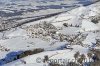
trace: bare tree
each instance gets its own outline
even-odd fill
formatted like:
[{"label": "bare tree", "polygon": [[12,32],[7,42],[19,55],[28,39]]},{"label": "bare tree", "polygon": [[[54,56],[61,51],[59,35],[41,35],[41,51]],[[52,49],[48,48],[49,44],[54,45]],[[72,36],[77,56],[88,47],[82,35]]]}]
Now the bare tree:
[{"label": "bare tree", "polygon": [[79,55],[80,55],[79,51],[74,54],[75,62],[77,60]]},{"label": "bare tree", "polygon": [[83,53],[81,56],[81,60],[82,58],[85,63],[85,61],[86,57]]},{"label": "bare tree", "polygon": [[80,58],[76,61],[81,65],[79,66],[82,66],[83,60],[82,58]]},{"label": "bare tree", "polygon": [[92,53],[87,53],[87,56],[89,57],[89,61],[90,63],[90,59],[92,58]]}]

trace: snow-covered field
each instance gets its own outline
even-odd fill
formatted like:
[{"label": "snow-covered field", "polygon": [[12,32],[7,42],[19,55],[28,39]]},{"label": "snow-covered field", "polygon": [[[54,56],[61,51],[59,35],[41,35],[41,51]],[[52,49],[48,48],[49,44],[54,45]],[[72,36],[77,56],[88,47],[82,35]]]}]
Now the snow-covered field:
[{"label": "snow-covered field", "polygon": [[[48,18],[40,20],[25,24],[15,28],[12,28],[8,30],[1,32],[0,33],[0,66],[39,66],[48,65],[47,63],[43,63],[42,60],[43,60],[45,55],[48,55],[49,59],[67,59],[73,60],[74,58],[74,54],[79,51],[81,55],[82,54],[85,54],[87,59],[88,59],[87,54],[89,50],[90,47],[95,48],[100,48],[100,42],[98,46],[94,45],[95,44],[97,43],[97,40],[100,40],[100,18],[99,20],[100,14],[100,2],[97,2],[97,3],[87,6],[82,6],[82,5],[79,7],[66,12],[64,12],[58,15]],[[30,55],[14,61],[11,60],[14,59],[12,56],[13,55],[17,56],[15,55],[19,54],[24,51],[29,50],[33,50],[37,48],[42,48],[46,51],[36,54]],[[33,16],[35,16],[31,14],[31,13],[26,13],[23,15],[19,17],[28,17],[30,15]],[[72,2],[70,3],[77,3],[77,1],[73,1],[71,0]],[[98,19],[96,22],[91,20]],[[68,45],[70,45],[70,48],[67,48]],[[40,13],[42,13],[46,12],[44,11]],[[36,13],[37,16],[39,13]],[[49,3],[52,4],[52,3],[53,2]],[[59,3],[58,1],[57,5]],[[69,0],[67,1],[70,2]],[[37,2],[36,4],[38,4]],[[1,6],[0,8],[2,8]],[[28,14],[28,16],[26,15]],[[38,63],[39,62],[41,63]]]}]

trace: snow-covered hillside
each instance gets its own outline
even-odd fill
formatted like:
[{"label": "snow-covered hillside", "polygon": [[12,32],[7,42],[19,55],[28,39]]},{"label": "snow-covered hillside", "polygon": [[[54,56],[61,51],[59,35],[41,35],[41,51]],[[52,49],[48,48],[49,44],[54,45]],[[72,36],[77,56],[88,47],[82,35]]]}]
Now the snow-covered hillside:
[{"label": "snow-covered hillside", "polygon": [[81,0],[53,0],[55,1],[51,0],[0,0],[0,30],[11,29],[9,28],[15,27],[22,23],[27,23],[27,20],[30,22],[34,21],[38,18],[40,18],[50,14],[53,14],[61,12],[70,10],[74,8],[78,7],[82,5],[85,5],[86,6],[95,2],[99,0],[83,0],[85,1]]},{"label": "snow-covered hillside", "polygon": [[[18,27],[14,28],[1,32],[0,33],[0,65],[3,66],[41,66],[45,65],[48,66],[48,63],[43,63],[42,61],[44,58],[44,56],[48,55],[49,59],[70,59],[70,61],[75,60],[74,55],[75,53],[79,51],[80,53],[86,55],[87,60],[89,61],[89,57],[88,59],[87,54],[88,53],[90,48],[100,48],[100,17],[100,2],[98,2],[88,6],[81,6],[77,8],[71,10],[52,17],[40,20],[25,24]],[[28,50],[32,50],[36,49],[39,48],[44,49],[44,51],[40,53],[28,55],[28,56],[17,59],[16,56],[19,55],[24,52]],[[63,62],[60,62],[60,64],[63,64]],[[15,60],[15,61],[12,60],[16,59]]]}]

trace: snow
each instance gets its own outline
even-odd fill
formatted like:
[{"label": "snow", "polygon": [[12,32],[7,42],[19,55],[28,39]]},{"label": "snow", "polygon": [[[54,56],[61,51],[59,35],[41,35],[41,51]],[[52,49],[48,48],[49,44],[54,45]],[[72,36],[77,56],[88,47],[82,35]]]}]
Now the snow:
[{"label": "snow", "polygon": [[90,31],[99,30],[99,27],[95,24],[90,21],[91,20],[85,19],[82,21],[82,29],[85,31]]},{"label": "snow", "polygon": [[[36,48],[44,48],[45,51],[37,54],[30,55],[25,57],[8,63],[3,65],[4,66],[43,66],[44,64],[43,62],[39,63],[36,62],[36,59],[39,58],[44,59],[44,56],[47,55],[48,55],[50,59],[70,59],[70,60],[74,59],[74,54],[79,51],[82,54],[87,54],[89,50],[89,46],[91,46],[96,43],[96,38],[99,38],[100,40],[100,32],[96,33],[92,31],[95,31],[100,30],[100,25],[99,27],[100,22],[97,24],[91,22],[90,17],[95,16],[99,13],[99,7],[100,2],[99,2],[92,5],[86,6],[82,6],[66,12],[64,12],[60,14],[49,18],[36,21],[22,25],[23,28],[18,27],[15,29],[13,28],[8,31],[5,31],[4,33],[4,37],[2,32],[1,34],[0,32],[0,43],[1,47],[0,48],[3,50],[0,50],[0,59],[6,58],[6,56],[10,53],[15,52],[15,54],[19,51],[32,50]],[[50,23],[57,28],[57,33],[52,35],[58,36],[57,39],[55,39],[51,38],[51,35],[47,36],[43,36],[43,38],[45,38],[49,37],[50,39],[50,41],[43,40],[41,37],[37,38],[32,38],[32,35],[29,36],[27,33],[26,28],[39,23],[43,23],[45,20],[48,23]],[[65,47],[68,43],[69,44],[71,43],[67,40],[61,41],[60,42],[58,34],[67,35],[65,36],[69,35],[68,39],[69,38],[71,38],[71,36],[75,36],[79,35],[78,38],[80,38],[76,41],[80,41],[84,44],[83,45],[83,46],[77,44],[77,42],[75,42],[76,44],[71,46],[72,49],[66,49],[61,47]],[[79,37],[85,34],[87,34],[86,38],[83,40],[82,41],[79,39],[83,39],[85,37]],[[39,13],[36,12],[36,15],[41,15],[39,14],[46,12],[43,10]],[[63,24],[63,23],[67,23],[68,24],[68,27],[64,27]],[[25,13],[24,16],[28,14],[28,16],[32,16],[31,13]],[[6,48],[11,50],[9,51],[2,51]],[[26,63],[25,65],[23,62],[24,60]],[[25,20],[20,20],[20,22],[24,21]],[[87,46],[86,48],[84,45],[88,45]],[[75,27],[77,25],[80,27]],[[19,2],[17,3],[21,3],[23,2]],[[69,26],[69,25],[73,24],[71,25],[73,26]],[[30,18],[28,19],[33,19],[31,18]],[[77,39],[76,37],[75,41]],[[81,34],[78,33],[80,32]],[[3,40],[2,37],[4,38]],[[92,8],[93,6],[93,10]],[[51,11],[53,11],[52,9]],[[49,11],[48,12],[49,14]],[[59,29],[60,28],[62,29]]]},{"label": "snow", "polygon": [[79,28],[71,27],[67,27],[69,28],[64,28],[64,29],[59,31],[59,33],[66,35],[77,35],[78,34],[77,30],[78,32]]},{"label": "snow", "polygon": [[90,46],[94,45],[91,43],[95,43],[96,45],[96,37],[97,35],[93,33],[89,33],[85,40],[84,39],[83,44],[85,44]]},{"label": "snow", "polygon": [[[25,58],[21,59],[27,62],[27,64],[25,64],[27,66],[27,65],[37,65],[38,64],[39,66],[40,64],[43,65],[42,61],[41,63],[38,63],[36,61],[37,58],[41,58],[41,61],[45,55],[48,55],[49,56],[49,59],[65,59],[66,60],[72,61],[74,59],[74,54],[75,54],[75,52],[79,51],[82,54],[82,53],[85,53],[86,54],[88,52],[88,49],[78,45],[72,46],[75,49],[71,51],[71,50],[57,50],[57,51],[47,51],[47,52],[42,52],[43,53],[35,54],[35,55],[31,55]],[[16,66],[18,64],[18,66],[22,65],[22,66],[24,66],[24,64],[20,64],[21,60],[18,60],[18,61],[12,63],[12,62],[7,64],[9,66],[10,63],[10,66]],[[5,64],[4,66],[6,66]],[[62,63],[62,62],[59,62]],[[67,61],[66,62],[67,62]],[[18,63],[19,63],[19,64]],[[37,63],[37,64],[36,63]]]},{"label": "snow", "polygon": [[27,36],[27,35],[26,33],[25,35],[26,31],[22,29],[17,29],[19,30],[16,30],[12,32],[8,35],[5,37],[11,37],[18,36],[16,37],[21,36]]}]

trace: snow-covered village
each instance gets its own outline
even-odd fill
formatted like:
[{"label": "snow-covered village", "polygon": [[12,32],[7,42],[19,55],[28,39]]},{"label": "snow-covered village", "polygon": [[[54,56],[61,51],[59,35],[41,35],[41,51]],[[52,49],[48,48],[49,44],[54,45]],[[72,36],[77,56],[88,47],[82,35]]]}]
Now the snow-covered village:
[{"label": "snow-covered village", "polygon": [[100,66],[100,0],[0,0],[0,66]]}]

